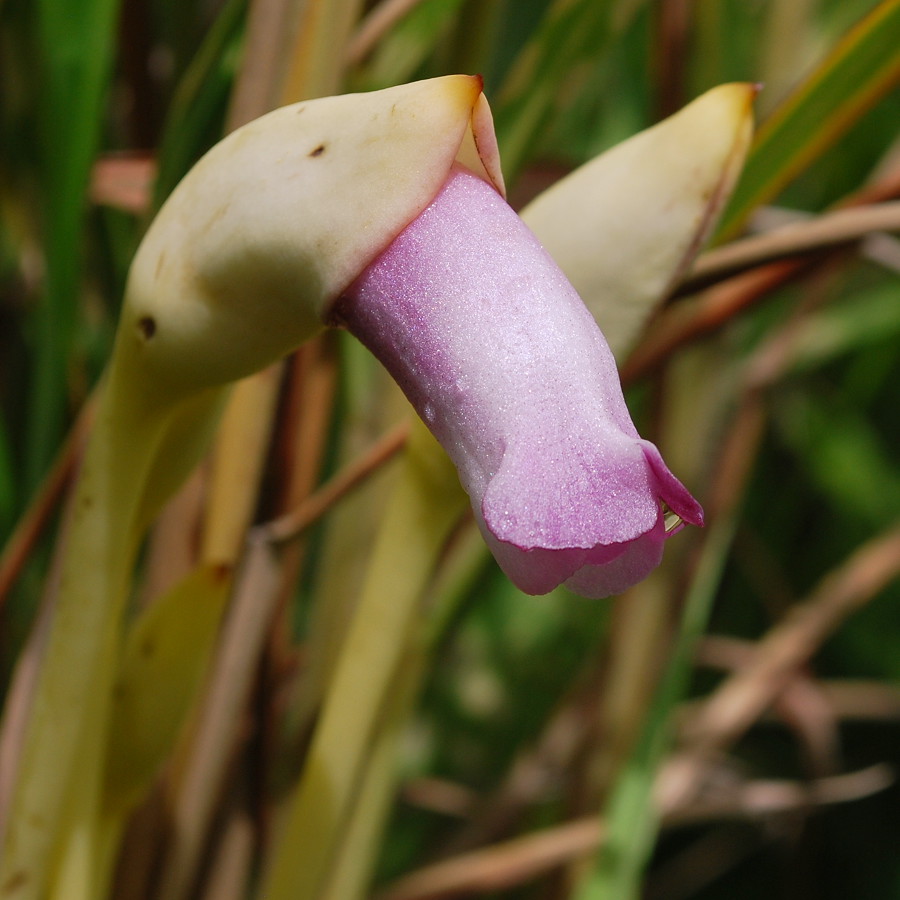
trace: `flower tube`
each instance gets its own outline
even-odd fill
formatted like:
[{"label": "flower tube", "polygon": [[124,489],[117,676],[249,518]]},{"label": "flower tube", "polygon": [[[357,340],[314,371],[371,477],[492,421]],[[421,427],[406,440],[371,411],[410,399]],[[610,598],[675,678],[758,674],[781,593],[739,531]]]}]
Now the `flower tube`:
[{"label": "flower tube", "polygon": [[542,595],[562,583],[586,597],[602,597],[628,589],[658,565],[666,535],[666,507],[687,523],[702,525],[702,509],[665,465],[654,445],[640,438],[626,409],[612,354],[596,323],[569,282],[527,227],[490,185],[458,164],[435,199],[356,280],[332,309],[333,320],[344,325],[383,362],[456,464],[484,536],[504,572],[525,592]]}]

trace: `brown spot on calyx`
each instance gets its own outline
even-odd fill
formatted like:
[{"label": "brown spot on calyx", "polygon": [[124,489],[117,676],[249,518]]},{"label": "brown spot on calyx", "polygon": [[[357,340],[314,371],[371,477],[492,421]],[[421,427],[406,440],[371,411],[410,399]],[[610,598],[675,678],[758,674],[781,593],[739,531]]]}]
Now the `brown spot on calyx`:
[{"label": "brown spot on calyx", "polygon": [[145,340],[149,340],[153,338],[156,333],[157,327],[155,318],[151,316],[143,316],[138,321],[137,325],[140,336]]},{"label": "brown spot on calyx", "polygon": [[218,206],[210,217],[201,227],[201,233],[205,233],[211,231],[218,222],[225,218],[229,211],[231,203],[227,201]]}]

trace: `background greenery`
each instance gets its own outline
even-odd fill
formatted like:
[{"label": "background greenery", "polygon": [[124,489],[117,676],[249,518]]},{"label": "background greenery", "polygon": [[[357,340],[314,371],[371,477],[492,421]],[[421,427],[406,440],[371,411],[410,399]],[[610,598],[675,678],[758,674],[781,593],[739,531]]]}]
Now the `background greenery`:
[{"label": "background greenery", "polygon": [[[636,420],[708,507],[709,528],[675,539],[660,573],[619,600],[588,603],[561,590],[546,598],[523,597],[487,560],[467,527],[457,529],[422,603],[429,616],[404,682],[419,700],[374,780],[397,794],[388,823],[344,847],[390,899],[448,896],[736,898],[900,898],[900,794],[893,777],[900,758],[900,545],[896,534],[900,501],[900,243],[881,235],[753,270],[673,300],[623,367]],[[197,157],[227,130],[281,102],[345,89],[366,90],[457,70],[484,74],[513,200],[518,205],[567,170],[726,80],[761,81],[759,138],[721,231],[724,240],[767,224],[763,203],[814,216],[835,205],[891,201],[900,195],[900,4],[867,0],[428,0],[364,5],[346,2],[131,0],[2,0],[0,24],[0,535],[11,538],[3,559],[0,665],[6,686],[37,612],[78,439],[61,450],[107,359],[130,257],[153,210]],[[165,887],[178,839],[154,808],[184,788],[168,769],[130,827],[113,897],[242,896],[253,887],[288,785],[296,779],[328,671],[363,576],[395,464],[388,461],[280,557],[281,596],[265,638],[243,664],[253,687],[235,719],[221,780],[208,789],[212,810],[182,888]],[[262,428],[258,454],[265,473],[233,487],[261,523],[295,507],[407,415],[402,403],[361,348],[332,334],[288,365],[270,429]],[[187,499],[157,528],[142,567],[138,607],[191,566],[204,501]],[[247,23],[276,22],[269,36],[255,41]],[[246,824],[242,840],[228,826]]]}]

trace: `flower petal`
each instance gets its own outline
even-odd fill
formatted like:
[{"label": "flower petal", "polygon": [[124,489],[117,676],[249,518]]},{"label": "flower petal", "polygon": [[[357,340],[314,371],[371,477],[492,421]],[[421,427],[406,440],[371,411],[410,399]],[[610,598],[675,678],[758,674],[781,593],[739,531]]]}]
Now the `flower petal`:
[{"label": "flower petal", "polygon": [[582,567],[565,581],[565,586],[574,592],[588,598],[597,599],[621,593],[646,578],[660,563],[666,536],[664,520],[661,515],[654,528],[637,540],[630,542],[621,554],[614,559],[601,565],[588,564]]},{"label": "flower petal", "polygon": [[519,587],[530,593],[544,593],[571,579],[592,594],[613,585],[619,591],[657,564],[665,533],[662,500],[687,521],[702,521],[700,508],[664,464],[655,447],[639,437],[628,415],[612,355],[597,325],[549,255],[498,194],[481,179],[457,165],[436,199],[350,287],[335,307],[335,314],[387,367],[456,464],[483,533],[502,568]]},{"label": "flower petal", "polygon": [[650,530],[659,516],[656,478],[649,467],[640,441],[596,420],[588,419],[563,435],[551,434],[542,442],[537,435],[533,442],[520,442],[506,450],[499,470],[488,486],[481,504],[483,517],[489,529],[498,539],[525,549],[591,548],[634,540]]}]

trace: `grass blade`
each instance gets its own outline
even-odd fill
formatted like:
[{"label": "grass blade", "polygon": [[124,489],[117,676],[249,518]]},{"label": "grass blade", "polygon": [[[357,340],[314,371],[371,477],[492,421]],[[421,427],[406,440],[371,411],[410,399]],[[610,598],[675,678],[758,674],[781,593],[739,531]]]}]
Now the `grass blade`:
[{"label": "grass blade", "polygon": [[849,131],[900,79],[900,0],[885,0],[848,32],[809,76],[762,125],[759,130],[742,177],[720,226],[718,237],[722,240],[735,236],[754,209],[776,197],[782,189]]},{"label": "grass blade", "polygon": [[103,105],[113,55],[117,0],[43,0],[38,7],[38,42],[43,63],[41,101],[42,186],[46,232],[46,275],[42,302],[37,310],[35,328],[37,337],[32,368],[32,385],[26,442],[27,449],[26,486],[33,489],[50,460],[61,432],[65,406],[67,361],[76,320],[81,268],[82,228],[86,191],[91,167],[100,137]]},{"label": "grass blade", "polygon": [[669,744],[672,711],[686,691],[694,647],[705,629],[733,535],[735,518],[729,517],[718,520],[711,529],[694,583],[688,595],[673,654],[665,670],[641,738],[619,777],[607,811],[608,829],[595,871],[577,895],[577,900],[634,900],[638,895],[640,881],[654,841],[658,819],[654,811],[652,795],[657,773]]},{"label": "grass blade", "polygon": [[569,2],[558,0],[548,8],[543,21],[519,55],[496,98],[495,123],[503,153],[504,167],[508,181],[513,181],[539,137],[546,128],[548,118],[558,103],[560,95],[578,65],[598,58],[613,38],[623,30],[641,3],[631,4],[587,1]]}]

